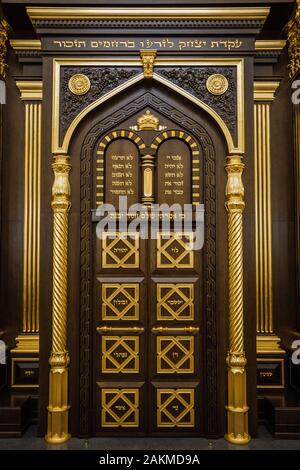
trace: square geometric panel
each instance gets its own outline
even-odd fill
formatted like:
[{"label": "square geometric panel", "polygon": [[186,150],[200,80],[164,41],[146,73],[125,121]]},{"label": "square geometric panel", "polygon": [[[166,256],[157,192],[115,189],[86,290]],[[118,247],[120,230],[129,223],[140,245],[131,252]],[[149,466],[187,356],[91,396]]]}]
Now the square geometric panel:
[{"label": "square geometric panel", "polygon": [[157,268],[176,268],[181,269],[194,267],[194,256],[193,245],[194,235],[191,233],[182,233],[178,232],[174,233],[160,232],[157,235]]},{"label": "square geometric panel", "polygon": [[188,321],[194,320],[194,284],[157,284],[157,320],[171,320]]},{"label": "square geometric panel", "polygon": [[105,373],[139,373],[139,336],[102,336],[102,372]]},{"label": "square geometric panel", "polygon": [[139,389],[129,388],[124,389],[114,388],[109,389],[102,389],[101,394],[101,401],[102,405],[101,416],[101,423],[102,427],[114,428],[119,427],[139,427]]},{"label": "square geometric panel", "polygon": [[194,373],[194,336],[157,336],[157,373],[171,374],[172,373],[178,374],[187,373]]},{"label": "square geometric panel", "polygon": [[157,427],[161,428],[164,427],[172,428],[176,427],[178,428],[195,427],[194,397],[194,389],[169,389],[157,389]]},{"label": "square geometric panel", "polygon": [[114,233],[104,232],[103,234],[102,247],[102,264],[103,268],[139,268],[139,234],[137,233],[118,232]]},{"label": "square geometric panel", "polygon": [[102,284],[102,320],[139,320],[139,284],[118,284],[108,283],[106,284]]}]

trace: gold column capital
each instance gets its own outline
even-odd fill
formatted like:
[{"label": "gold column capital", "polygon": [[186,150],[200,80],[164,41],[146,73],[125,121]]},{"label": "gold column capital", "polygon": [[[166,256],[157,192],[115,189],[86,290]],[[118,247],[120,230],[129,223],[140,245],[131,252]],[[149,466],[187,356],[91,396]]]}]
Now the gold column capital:
[{"label": "gold column capital", "polygon": [[70,361],[68,353],[68,351],[64,351],[58,352],[52,351],[49,359],[49,363],[52,369],[53,368],[59,369],[63,368],[63,369],[67,367],[68,366]]},{"label": "gold column capital", "polygon": [[6,75],[7,67],[6,58],[7,48],[8,32],[9,34],[10,27],[7,21],[3,18],[1,18],[0,21],[0,79],[4,79]]},{"label": "gold column capital", "polygon": [[140,54],[143,67],[144,78],[152,78],[153,76],[155,59],[156,59],[157,52],[156,50],[152,50],[148,49],[150,50],[140,50]]},{"label": "gold column capital", "polygon": [[243,200],[244,194],[244,188],[242,180],[242,175],[244,167],[242,156],[237,155],[234,155],[227,157],[226,162],[225,169],[228,175],[226,189],[226,208],[228,212],[238,212],[243,213],[245,205]]},{"label": "gold column capital", "polygon": [[61,212],[69,211],[70,207],[70,199],[69,201],[71,191],[69,181],[69,175],[71,168],[70,157],[65,155],[58,155],[54,157],[54,162],[52,165],[55,177],[52,189],[52,197],[53,195],[52,206],[54,212]]},{"label": "gold column capital", "polygon": [[241,352],[229,351],[226,359],[226,363],[229,368],[234,369],[243,369],[246,367],[247,361],[244,351]]},{"label": "gold column capital", "polygon": [[275,97],[275,94],[280,84],[280,80],[268,80],[266,81],[258,81],[254,82],[254,101],[265,101],[269,102],[274,101]]},{"label": "gold column capital", "polygon": [[20,92],[22,101],[41,101],[43,97],[43,82],[40,80],[23,80],[21,81],[17,81],[16,84]]}]

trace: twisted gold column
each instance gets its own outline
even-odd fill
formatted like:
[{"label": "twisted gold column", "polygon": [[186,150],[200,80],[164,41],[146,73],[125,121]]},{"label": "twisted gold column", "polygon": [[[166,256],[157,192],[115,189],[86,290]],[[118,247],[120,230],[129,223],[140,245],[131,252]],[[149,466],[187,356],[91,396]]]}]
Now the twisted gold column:
[{"label": "twisted gold column", "polygon": [[226,207],[228,214],[228,261],[229,305],[229,349],[227,358],[228,380],[227,433],[225,437],[229,442],[236,444],[246,444],[250,441],[250,437],[248,433],[248,412],[246,388],[246,360],[244,348],[244,328],[243,305],[243,222],[244,200],[244,189],[242,181],[242,173],[244,167],[241,156],[235,155],[227,158],[227,162],[225,167],[228,176],[226,190]]},{"label": "twisted gold column", "polygon": [[69,358],[67,349],[67,278],[68,256],[68,215],[70,208],[70,195],[69,174],[71,167],[69,157],[64,155],[55,156],[55,160],[52,166],[55,177],[52,192],[52,206],[54,214],[53,239],[53,288],[52,311],[52,349],[49,361],[51,367],[49,381],[48,430],[46,440],[51,443],[62,443],[69,439],[68,426],[68,370]]}]

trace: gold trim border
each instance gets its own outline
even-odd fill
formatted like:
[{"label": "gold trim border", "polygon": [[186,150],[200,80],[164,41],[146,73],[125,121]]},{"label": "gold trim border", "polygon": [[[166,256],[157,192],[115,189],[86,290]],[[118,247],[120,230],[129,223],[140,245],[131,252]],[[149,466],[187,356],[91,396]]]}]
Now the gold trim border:
[{"label": "gold trim border", "polygon": [[235,7],[227,8],[92,8],[44,7],[27,7],[26,10],[30,20],[72,20],[76,19],[81,20],[149,20],[157,19],[160,20],[198,20],[258,20],[265,21],[270,13],[270,7],[257,7],[239,8]]},{"label": "gold trim border", "polygon": [[[238,129],[237,136],[237,146],[235,146],[232,136],[227,126],[218,113],[205,103],[188,92],[166,79],[155,73],[153,75],[153,79],[172,89],[194,103],[212,116],[221,129],[225,137],[227,143],[229,154],[243,154],[245,150],[244,109],[244,58],[210,58],[202,59],[184,58],[180,59],[168,58],[163,57],[156,60],[156,65],[165,66],[235,66],[237,70],[237,125]],[[141,66],[140,58],[105,58],[97,59],[83,58],[79,59],[71,58],[57,58],[53,60],[53,85],[52,148],[53,154],[67,154],[72,136],[76,128],[83,118],[91,111],[120,92],[144,79],[143,73],[139,74],[93,102],[80,112],[72,122],[69,127],[65,135],[61,147],[59,140],[59,119],[60,87],[60,70],[62,66],[73,66],[77,65],[90,66],[99,66],[103,65],[118,66]]]}]

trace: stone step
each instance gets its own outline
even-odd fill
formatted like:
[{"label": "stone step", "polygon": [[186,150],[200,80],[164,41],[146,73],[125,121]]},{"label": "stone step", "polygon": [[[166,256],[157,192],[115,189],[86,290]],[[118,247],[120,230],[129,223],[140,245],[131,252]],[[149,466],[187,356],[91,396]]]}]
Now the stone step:
[{"label": "stone step", "polygon": [[36,418],[37,399],[34,395],[33,397],[26,394],[7,391],[1,391],[0,396],[0,437],[21,437],[27,428]]},{"label": "stone step", "polygon": [[300,396],[292,390],[287,390],[281,395],[266,395],[263,402],[264,412],[264,417],[265,425],[275,438],[289,439],[294,438],[300,438]]}]

